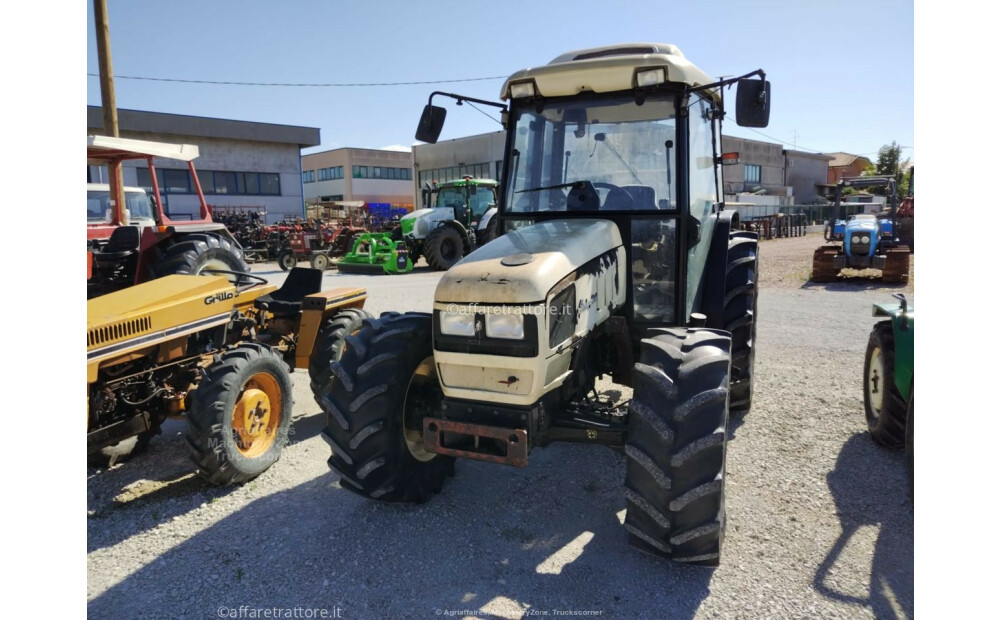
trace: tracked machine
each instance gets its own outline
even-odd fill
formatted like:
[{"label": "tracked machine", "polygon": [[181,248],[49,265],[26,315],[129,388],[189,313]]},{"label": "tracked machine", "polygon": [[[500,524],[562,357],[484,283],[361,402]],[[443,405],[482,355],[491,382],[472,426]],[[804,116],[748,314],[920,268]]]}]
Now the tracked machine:
[{"label": "tracked machine", "polygon": [[[417,139],[434,143],[440,133],[446,109],[432,104],[436,95],[498,107],[508,133],[497,216],[500,236],[457,262],[440,278],[429,313],[385,314],[348,338],[344,353],[318,397],[329,418],[324,434],[332,448],[331,462],[344,488],[375,500],[422,502],[440,491],[459,458],[526,467],[531,451],[559,440],[609,446],[625,451],[626,530],[631,543],[646,552],[693,564],[717,565],[725,531],[726,432],[728,419],[748,412],[752,396],[757,289],[757,236],[739,230],[737,214],[723,206],[719,150],[724,88],[736,84],[736,117],[741,126],[764,127],[768,119],[770,88],[761,71],[718,82],[695,66],[674,45],[639,43],[568,52],[546,65],[514,73],[501,88],[503,104],[434,92],[418,126]],[[594,392],[601,376],[635,389],[630,403],[622,404]]]},{"label": "tracked machine", "polygon": [[[910,248],[900,241],[900,222],[899,201],[894,177],[846,177],[839,182],[836,189],[835,204],[836,218],[828,223],[826,240],[830,243],[815,249],[811,278],[815,282],[834,282],[844,268],[880,270],[883,283],[905,284],[909,281],[910,262],[909,258]],[[889,213],[887,218],[881,219],[871,214],[845,215],[846,204],[843,200],[843,189],[848,188],[881,187],[886,189],[889,203]]]}]

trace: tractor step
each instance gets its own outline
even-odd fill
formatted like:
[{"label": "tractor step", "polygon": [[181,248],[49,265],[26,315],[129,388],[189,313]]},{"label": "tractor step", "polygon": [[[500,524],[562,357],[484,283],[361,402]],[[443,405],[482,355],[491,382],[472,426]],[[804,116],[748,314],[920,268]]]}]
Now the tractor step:
[{"label": "tractor step", "polygon": [[424,418],[423,425],[424,449],[430,452],[446,455],[521,467],[526,467],[528,460],[528,439],[526,430],[458,422],[435,418]]}]

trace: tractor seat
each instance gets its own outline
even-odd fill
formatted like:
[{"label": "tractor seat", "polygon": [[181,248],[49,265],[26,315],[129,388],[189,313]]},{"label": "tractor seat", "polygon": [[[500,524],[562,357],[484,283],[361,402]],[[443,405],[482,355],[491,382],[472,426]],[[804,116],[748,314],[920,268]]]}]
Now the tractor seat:
[{"label": "tractor seat", "polygon": [[265,309],[277,315],[298,314],[301,310],[302,300],[305,296],[320,292],[322,285],[323,272],[317,269],[296,267],[291,270],[281,287],[272,293],[257,298],[254,302],[255,307],[259,309]]},{"label": "tractor seat", "polygon": [[137,226],[120,226],[113,231],[108,241],[99,253],[94,254],[94,259],[99,263],[115,263],[136,253],[140,246],[140,228]]}]

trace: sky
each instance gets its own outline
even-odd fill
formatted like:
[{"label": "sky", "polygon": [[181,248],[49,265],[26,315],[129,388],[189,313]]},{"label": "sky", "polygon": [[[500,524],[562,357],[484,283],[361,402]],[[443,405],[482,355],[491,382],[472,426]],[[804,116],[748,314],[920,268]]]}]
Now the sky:
[{"label": "sky", "polygon": [[[320,128],[322,145],[304,152],[346,147],[410,147],[423,104],[434,89],[497,101],[503,78],[459,83],[369,87],[277,87],[191,84],[124,79],[128,76],[197,80],[281,83],[375,83],[428,81],[506,76],[522,68],[544,64],[565,51],[616,43],[650,41],[676,44],[686,57],[711,76],[739,75],[762,67],[773,85],[770,127],[754,131],[727,121],[722,130],[728,135],[785,143],[790,148],[822,152],[845,151],[874,158],[880,146],[894,141],[904,146],[903,157],[913,159],[913,6],[911,2],[728,1],[679,3],[660,1],[603,2],[590,0],[480,2],[474,1],[372,1],[361,3],[308,0],[278,3],[271,1],[144,1],[107,0],[117,105],[123,108],[315,127]],[[442,140],[502,129],[499,122],[466,106],[457,109],[451,102]],[[88,2],[87,73],[98,73],[92,2]],[[87,104],[101,104],[98,77],[87,77]]]}]

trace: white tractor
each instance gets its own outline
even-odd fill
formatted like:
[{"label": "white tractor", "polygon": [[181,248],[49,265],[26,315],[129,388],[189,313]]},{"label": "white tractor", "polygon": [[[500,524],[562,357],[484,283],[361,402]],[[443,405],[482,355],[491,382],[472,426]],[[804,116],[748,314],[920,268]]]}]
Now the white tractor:
[{"label": "white tractor", "polygon": [[[525,467],[532,449],[562,440],[622,448],[626,456],[626,528],[631,543],[650,553],[693,564],[718,565],[725,527],[724,496],[727,421],[751,408],[757,287],[757,236],[739,231],[738,214],[723,207],[720,164],[737,158],[720,153],[723,88],[737,83],[736,114],[739,125],[761,127],[768,123],[770,87],[762,71],[715,82],[671,45],[641,43],[572,51],[543,66],[517,72],[506,81],[500,95],[507,105],[434,92],[416,131],[418,140],[436,142],[446,110],[431,104],[435,95],[499,107],[508,134],[497,216],[501,235],[452,266],[440,279],[431,313],[384,314],[348,337],[344,353],[317,396],[329,418],[325,436],[343,487],[376,500],[421,502],[440,491],[459,457]],[[635,391],[626,406],[595,394],[595,380],[604,375]]]}]

